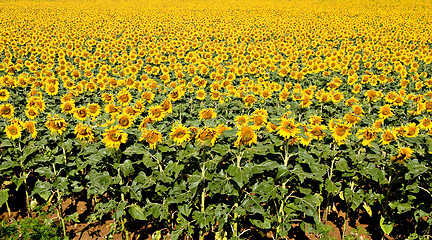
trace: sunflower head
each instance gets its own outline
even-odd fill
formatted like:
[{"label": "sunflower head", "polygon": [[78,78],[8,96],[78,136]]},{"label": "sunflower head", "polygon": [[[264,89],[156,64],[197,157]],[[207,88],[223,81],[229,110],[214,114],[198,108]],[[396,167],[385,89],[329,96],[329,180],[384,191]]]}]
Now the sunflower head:
[{"label": "sunflower head", "polygon": [[406,148],[399,148],[398,153],[397,155],[391,158],[392,161],[396,161],[400,163],[404,162],[410,158],[411,158],[414,151],[410,148],[408,147],[404,147]]},{"label": "sunflower head", "polygon": [[245,125],[240,127],[236,135],[237,135],[237,139],[235,143],[234,142],[234,146],[246,145],[250,145],[253,143],[257,144],[257,135],[255,132],[256,129],[257,131],[257,127],[255,126],[249,126]]},{"label": "sunflower head", "polygon": [[118,129],[118,126],[113,126],[108,129],[105,129],[105,131],[102,135],[103,137],[102,141],[104,142],[106,146],[110,148],[114,148],[118,149],[122,143],[126,143],[128,135],[128,134],[123,132],[122,130]]},{"label": "sunflower head", "polygon": [[181,124],[175,124],[177,125],[173,125],[172,130],[171,128],[170,138],[174,141],[179,145],[183,143],[184,142],[189,141],[191,138],[191,134],[188,128],[184,126]]},{"label": "sunflower head", "polygon": [[197,141],[203,145],[210,144],[210,146],[214,146],[216,140],[219,134],[217,129],[213,128],[205,127],[204,128],[199,130],[196,136]]},{"label": "sunflower head", "polygon": [[12,118],[14,115],[14,108],[11,104],[7,103],[8,104],[4,104],[0,105],[0,116],[3,116],[1,117],[9,119]]},{"label": "sunflower head", "polygon": [[74,133],[75,133],[77,138],[81,140],[86,139],[91,141],[94,139],[94,135],[91,128],[80,123],[79,124],[78,123],[74,129]]},{"label": "sunflower head", "polygon": [[215,118],[217,114],[215,113],[213,108],[208,108],[210,109],[202,109],[199,114],[199,120],[203,120],[202,119],[206,120]]},{"label": "sunflower head", "polygon": [[20,126],[21,125],[15,124],[10,124],[12,125],[8,125],[5,127],[5,131],[8,138],[13,140],[21,137],[21,134],[22,130]]},{"label": "sunflower head", "polygon": [[126,129],[133,125],[133,120],[130,115],[126,114],[123,114],[117,117],[118,123],[118,128],[121,129]]},{"label": "sunflower head", "polygon": [[162,142],[162,135],[159,131],[155,130],[146,130],[142,132],[142,136],[140,140],[144,140],[145,139],[147,143],[149,143],[151,149],[155,149],[156,143],[158,142]]}]

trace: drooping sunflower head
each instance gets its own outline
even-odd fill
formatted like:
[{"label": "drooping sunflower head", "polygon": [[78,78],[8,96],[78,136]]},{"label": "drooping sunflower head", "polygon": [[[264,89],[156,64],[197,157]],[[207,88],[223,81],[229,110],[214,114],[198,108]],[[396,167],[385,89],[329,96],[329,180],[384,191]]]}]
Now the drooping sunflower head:
[{"label": "drooping sunflower head", "polygon": [[309,132],[312,136],[314,139],[321,140],[323,139],[325,135],[324,130],[328,129],[327,128],[326,126],[320,125],[312,125],[310,130]]},{"label": "drooping sunflower head", "polygon": [[145,139],[147,143],[149,143],[151,149],[155,149],[156,143],[158,142],[162,142],[162,135],[159,131],[155,130],[145,130],[147,131],[143,131],[142,136],[140,140],[141,140]]},{"label": "drooping sunflower head", "polygon": [[296,124],[294,119],[292,118],[282,118],[281,121],[282,119],[280,126],[276,129],[278,130],[278,134],[286,139],[290,138],[291,137],[295,137],[300,131],[298,127],[297,128],[298,124]]},{"label": "drooping sunflower head", "polygon": [[28,130],[32,137],[35,138],[36,138],[38,132],[36,128],[36,122],[34,121],[28,121],[23,124],[23,128]]},{"label": "drooping sunflower head", "polygon": [[3,116],[1,117],[9,119],[12,118],[14,115],[14,108],[11,104],[7,103],[8,104],[4,104],[0,105],[0,116]]},{"label": "drooping sunflower head", "polygon": [[84,121],[87,117],[88,113],[88,109],[87,108],[83,106],[84,107],[80,107],[76,109],[75,110],[73,113],[75,119],[82,121]]},{"label": "drooping sunflower head", "polygon": [[206,120],[215,118],[217,114],[216,113],[214,110],[214,108],[211,108],[207,109],[202,109],[199,114],[199,120],[203,120],[202,119]]},{"label": "drooping sunflower head", "polygon": [[162,110],[167,114],[170,113],[172,113],[172,104],[170,100],[169,99],[165,99],[163,103],[161,105]]},{"label": "drooping sunflower head", "polygon": [[65,130],[67,126],[67,121],[66,123],[65,119],[61,118],[57,115],[56,114],[53,118],[51,115],[48,115],[46,120],[45,125],[51,132],[53,134],[57,134],[57,133],[61,135]]},{"label": "drooping sunflower head", "polygon": [[239,130],[236,135],[237,135],[237,139],[235,143],[234,142],[234,146],[246,145],[250,145],[253,143],[257,144],[257,135],[255,132],[255,130],[257,130],[256,126],[248,126],[246,125],[241,127],[240,126]]},{"label": "drooping sunflower head", "polygon": [[118,149],[122,143],[126,143],[128,135],[129,134],[122,132],[124,131],[120,129],[119,130],[117,126],[113,126],[108,129],[105,129],[105,131],[102,135],[103,137],[102,141],[104,142],[106,146],[110,148],[114,148]]},{"label": "drooping sunflower head", "polygon": [[365,146],[369,145],[372,142],[376,139],[377,135],[377,134],[380,130],[374,128],[366,127],[368,128],[364,128],[357,131],[357,138],[360,140],[362,140],[362,145]]},{"label": "drooping sunflower head", "polygon": [[382,137],[380,141],[381,144],[383,145],[387,145],[391,142],[397,140],[396,130],[393,127],[392,129],[388,129],[383,131]]},{"label": "drooping sunflower head", "polygon": [[210,144],[210,146],[213,146],[219,134],[218,135],[218,130],[214,128],[204,127],[204,128],[199,130],[197,135],[196,136],[197,141],[202,144]]},{"label": "drooping sunflower head", "polygon": [[74,129],[74,133],[75,133],[77,138],[81,140],[86,139],[91,140],[89,141],[93,140],[94,136],[94,135],[91,128],[80,123],[76,125]]},{"label": "drooping sunflower head", "polygon": [[409,147],[405,147],[403,148],[399,148],[398,153],[397,155],[391,158],[392,161],[396,161],[400,163],[404,162],[410,158],[411,158],[414,151],[410,148]]}]

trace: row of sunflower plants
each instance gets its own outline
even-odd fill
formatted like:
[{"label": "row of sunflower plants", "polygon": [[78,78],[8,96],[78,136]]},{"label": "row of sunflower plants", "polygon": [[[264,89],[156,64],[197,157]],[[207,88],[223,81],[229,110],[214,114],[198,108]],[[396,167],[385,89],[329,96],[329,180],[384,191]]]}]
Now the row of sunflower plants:
[{"label": "row of sunflower plants", "polygon": [[[138,90],[114,89],[94,97],[94,93],[85,92],[78,96],[65,94],[60,100],[45,92],[32,92],[30,87],[8,91],[9,96],[1,109],[5,130],[1,137],[1,170],[2,186],[0,203],[8,208],[9,191],[13,189],[25,192],[26,211],[30,214],[36,204],[49,203],[58,216],[65,236],[67,221],[77,221],[77,215],[65,216],[61,204],[67,198],[82,194],[95,204],[87,221],[93,222],[110,215],[114,221],[113,230],[121,230],[127,240],[130,236],[128,225],[135,221],[142,223],[156,223],[174,239],[184,236],[195,236],[201,238],[209,234],[220,237],[240,238],[253,229],[262,234],[266,231],[273,231],[278,238],[288,237],[293,224],[298,223],[304,231],[324,237],[330,230],[325,224],[328,215],[335,203],[344,202],[346,215],[344,229],[348,224],[348,218],[353,212],[365,211],[372,217],[379,216],[382,232],[390,236],[394,227],[403,224],[400,216],[413,218],[422,231],[430,231],[430,206],[423,199],[430,199],[430,153],[432,145],[426,123],[419,116],[405,113],[416,109],[414,100],[402,106],[383,104],[384,99],[373,102],[365,89],[360,92],[363,105],[351,105],[352,98],[343,103],[335,92],[331,94],[331,100],[323,100],[322,95],[313,98],[314,90],[325,87],[326,81],[317,79],[322,85],[307,88],[298,84],[293,89],[289,83],[280,92],[279,99],[256,96],[252,92],[244,97],[232,97],[226,101],[197,99],[194,92],[185,91],[180,88],[167,88],[168,96],[161,94],[154,97],[154,104],[148,108],[148,116],[138,107],[141,102],[132,97],[140,95]],[[38,114],[32,121],[24,122],[14,116],[14,112],[23,111],[26,104],[28,109],[40,105]],[[91,117],[91,103],[99,106],[95,115]],[[403,125],[398,128],[382,128],[386,124],[390,126]],[[112,99],[115,93],[119,106],[115,105]],[[27,100],[25,92],[35,94]],[[133,109],[127,107],[136,101]],[[105,112],[99,111],[104,104]]]}]

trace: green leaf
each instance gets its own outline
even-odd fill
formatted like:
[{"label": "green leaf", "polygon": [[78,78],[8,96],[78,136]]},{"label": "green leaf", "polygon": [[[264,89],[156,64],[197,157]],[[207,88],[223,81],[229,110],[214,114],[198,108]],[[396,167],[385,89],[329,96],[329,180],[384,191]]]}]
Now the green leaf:
[{"label": "green leaf", "polygon": [[52,185],[48,182],[37,181],[34,188],[33,187],[32,195],[37,194],[41,197],[46,201],[47,201],[51,194]]},{"label": "green leaf", "polygon": [[123,152],[126,155],[131,156],[135,154],[138,155],[142,155],[148,153],[148,152],[144,147],[140,145],[135,144],[130,146]]},{"label": "green leaf", "polygon": [[243,187],[245,183],[249,181],[249,176],[246,169],[241,170],[243,169],[236,167],[238,166],[230,165],[228,168],[227,172],[233,179],[238,185],[241,189]]},{"label": "green leaf", "polygon": [[0,192],[0,206],[1,208],[3,204],[7,202],[9,194],[8,196],[8,193],[9,189],[2,189]]},{"label": "green leaf", "polygon": [[405,174],[405,179],[408,180],[415,178],[420,175],[428,171],[429,169],[426,165],[420,164],[417,159],[412,159],[414,160],[409,161],[406,165],[409,171]]},{"label": "green leaf", "polygon": [[269,219],[265,218],[263,221],[256,219],[250,219],[250,222],[255,226],[262,229],[270,229],[271,227],[271,223]]},{"label": "green leaf", "polygon": [[340,182],[334,183],[329,179],[326,179],[325,182],[325,188],[330,194],[335,195],[339,193],[341,189],[341,184]]},{"label": "green leaf", "polygon": [[389,220],[390,219],[383,216],[381,216],[380,222],[380,226],[383,231],[386,235],[389,235],[392,231],[395,223],[394,222]]},{"label": "green leaf", "polygon": [[50,168],[46,167],[40,167],[36,169],[35,172],[40,173],[38,174],[44,177],[49,178],[50,178],[54,176],[54,174],[51,170]]},{"label": "green leaf", "polygon": [[114,216],[114,219],[118,220],[124,215],[125,211],[124,211],[126,206],[128,202],[124,201],[122,201],[118,206],[116,211],[113,216]]},{"label": "green leaf", "polygon": [[143,211],[143,210],[140,206],[136,205],[131,205],[133,206],[130,206],[128,211],[134,219],[141,220],[146,220],[147,218]]},{"label": "green leaf", "polygon": [[304,150],[303,149],[299,151],[298,155],[301,160],[305,160],[305,162],[314,162],[315,160],[313,156]]},{"label": "green leaf", "polygon": [[123,164],[120,165],[120,170],[123,175],[123,176],[127,176],[133,173],[134,171],[133,165],[131,161],[129,160],[125,160]]}]

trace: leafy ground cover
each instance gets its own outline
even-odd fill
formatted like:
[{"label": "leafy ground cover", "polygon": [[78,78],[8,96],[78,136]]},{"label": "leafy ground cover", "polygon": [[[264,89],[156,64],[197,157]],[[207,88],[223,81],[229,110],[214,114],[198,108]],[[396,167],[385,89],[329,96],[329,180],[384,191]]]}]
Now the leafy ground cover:
[{"label": "leafy ground cover", "polygon": [[[220,1],[216,2],[148,1],[127,2],[87,1],[6,1],[0,3],[0,163],[0,205],[3,216],[2,231],[28,226],[35,231],[59,227],[63,237],[76,237],[86,229],[124,239],[155,237],[206,239],[271,238],[390,238],[429,239],[431,234],[431,196],[432,74],[431,3],[427,1],[333,1]],[[35,228],[34,221],[45,210],[51,215],[41,218],[47,228]]]}]

